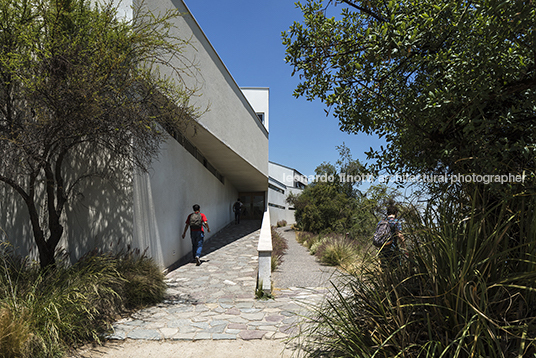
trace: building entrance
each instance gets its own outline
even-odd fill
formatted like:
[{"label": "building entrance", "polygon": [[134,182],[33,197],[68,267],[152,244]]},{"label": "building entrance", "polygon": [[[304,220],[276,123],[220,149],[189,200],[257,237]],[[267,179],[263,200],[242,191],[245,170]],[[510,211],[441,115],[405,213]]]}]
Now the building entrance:
[{"label": "building entrance", "polygon": [[243,204],[241,218],[246,220],[253,219],[258,220],[262,220],[265,209],[265,192],[251,192],[249,193],[240,193],[239,196]]}]

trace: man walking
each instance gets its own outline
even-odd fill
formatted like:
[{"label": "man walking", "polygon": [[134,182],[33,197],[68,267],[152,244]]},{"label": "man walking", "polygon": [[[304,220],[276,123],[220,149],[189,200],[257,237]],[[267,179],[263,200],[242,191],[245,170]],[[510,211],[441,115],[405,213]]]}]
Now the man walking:
[{"label": "man walking", "polygon": [[235,224],[239,224],[240,222],[240,217],[243,205],[239,197],[236,202],[233,205],[233,210],[235,214]]},{"label": "man walking", "polygon": [[192,254],[195,262],[198,267],[201,263],[200,258],[201,255],[204,237],[204,227],[206,227],[208,232],[210,232],[210,230],[206,216],[200,212],[200,206],[196,203],[193,207],[194,212],[189,215],[186,221],[186,225],[182,236],[183,240],[189,227],[190,231],[192,246]]},{"label": "man walking", "polygon": [[390,204],[387,208],[387,217],[378,224],[378,229],[384,222],[389,229],[389,239],[381,246],[379,254],[382,270],[388,270],[393,268],[398,264],[400,264],[400,246],[405,246],[404,236],[402,234],[402,226],[397,218],[398,210],[394,204]]}]

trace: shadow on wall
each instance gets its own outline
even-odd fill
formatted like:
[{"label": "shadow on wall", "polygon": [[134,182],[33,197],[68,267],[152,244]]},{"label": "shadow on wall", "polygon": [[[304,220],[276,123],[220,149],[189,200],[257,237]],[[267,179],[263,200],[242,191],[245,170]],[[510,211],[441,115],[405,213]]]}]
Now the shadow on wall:
[{"label": "shadow on wall", "polygon": [[[65,187],[70,191],[61,218],[64,229],[63,236],[57,248],[59,253],[67,252],[72,264],[87,253],[96,249],[106,252],[117,252],[126,248],[132,241],[133,214],[132,205],[132,172],[127,163],[119,163],[112,156],[94,155],[94,150],[83,150],[70,157],[67,165],[63,168]],[[19,194],[6,184],[0,183],[0,193],[2,197],[0,204],[0,216],[1,240],[9,242],[15,248],[15,253],[35,260],[39,258],[26,205]],[[43,190],[45,181],[40,180],[38,194],[40,205],[38,209],[41,227],[47,232],[47,212]]]},{"label": "shadow on wall", "polygon": [[0,194],[2,199],[0,203],[0,240],[3,242],[9,242],[16,253],[25,256],[29,255],[31,259],[37,259],[37,248],[34,242],[33,233],[29,221],[28,211],[25,204],[20,195],[16,193],[13,189],[5,184],[0,183]]}]

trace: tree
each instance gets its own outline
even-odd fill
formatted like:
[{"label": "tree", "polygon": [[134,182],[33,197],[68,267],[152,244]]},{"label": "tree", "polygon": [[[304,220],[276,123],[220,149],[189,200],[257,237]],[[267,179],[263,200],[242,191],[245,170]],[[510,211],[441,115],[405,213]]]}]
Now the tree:
[{"label": "tree", "polygon": [[[188,103],[194,92],[182,83],[160,75],[157,68],[164,65],[167,71],[178,79],[196,69],[180,55],[189,42],[171,35],[171,20],[181,15],[171,11],[159,16],[142,12],[143,6],[137,9],[133,21],[117,19],[117,9],[111,3],[100,5],[84,0],[0,0],[0,181],[11,187],[23,200],[27,208],[42,268],[54,264],[54,253],[63,234],[61,217],[66,203],[79,183],[87,177],[108,175],[114,171],[139,169],[146,170],[152,158],[158,153],[159,145],[165,137],[165,128],[175,129],[196,118],[197,110]],[[78,165],[77,170],[73,170],[73,163],[82,163],[90,160],[94,165]]]},{"label": "tree", "polygon": [[345,234],[349,233],[352,238],[364,238],[369,239],[373,232],[378,221],[385,216],[385,210],[388,201],[393,199],[399,195],[397,191],[384,185],[373,185],[364,194],[358,188],[367,177],[366,169],[357,159],[353,159],[349,148],[345,144],[336,147],[340,156],[335,165],[325,161],[314,170],[318,180],[310,184],[298,195],[290,194],[286,201],[294,206],[297,224],[302,230],[317,233],[333,232]]},{"label": "tree", "polygon": [[[470,173],[494,175],[525,172],[528,181],[533,183],[536,164],[536,5],[535,1],[493,0],[464,1],[444,0],[413,0],[391,1],[330,0],[324,5],[322,1],[309,0],[299,6],[304,15],[303,24],[296,22],[283,35],[287,61],[302,80],[293,94],[312,100],[318,98],[325,103],[339,120],[341,130],[354,133],[376,134],[386,139],[388,147],[366,153],[376,161],[375,167],[392,173],[427,174],[463,174]],[[328,17],[337,5],[342,7],[340,15]]]}]

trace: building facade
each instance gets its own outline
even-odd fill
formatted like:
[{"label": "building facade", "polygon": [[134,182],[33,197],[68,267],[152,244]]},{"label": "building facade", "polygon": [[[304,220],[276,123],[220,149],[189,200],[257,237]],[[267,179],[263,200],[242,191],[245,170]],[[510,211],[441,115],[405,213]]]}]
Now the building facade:
[{"label": "building facade", "polygon": [[[143,5],[156,13],[163,12],[167,9],[178,9],[183,15],[174,22],[174,35],[190,40],[193,46],[186,48],[183,55],[200,70],[195,75],[186,77],[186,84],[197,88],[200,96],[193,98],[193,105],[205,110],[196,124],[181,132],[172,133],[162,146],[159,154],[148,173],[127,173],[120,184],[112,187],[96,178],[88,179],[80,188],[79,193],[67,203],[62,219],[65,230],[59,246],[67,252],[73,262],[91,250],[98,249],[119,251],[128,247],[143,250],[161,267],[168,267],[188,256],[191,250],[190,240],[181,240],[187,216],[192,210],[192,204],[199,204],[203,213],[207,215],[211,230],[206,239],[233,221],[232,205],[238,196],[250,201],[251,217],[260,219],[266,208],[266,198],[268,187],[268,110],[259,112],[255,111],[212,46],[186,5],[182,0],[150,0]],[[1,196],[0,220],[2,240],[12,243],[17,253],[36,258],[37,251],[32,237],[30,224],[21,199],[8,187],[0,185]],[[133,17],[131,7],[136,0],[123,0],[121,7],[121,16]],[[166,75],[166,68],[161,68],[162,75]]]},{"label": "building facade", "polygon": [[277,222],[284,220],[289,224],[293,224],[296,222],[294,213],[295,209],[286,200],[290,194],[299,195],[308,183],[307,178],[295,169],[277,163],[269,162],[268,202],[268,207],[270,211],[270,219],[272,225],[277,225]]}]

